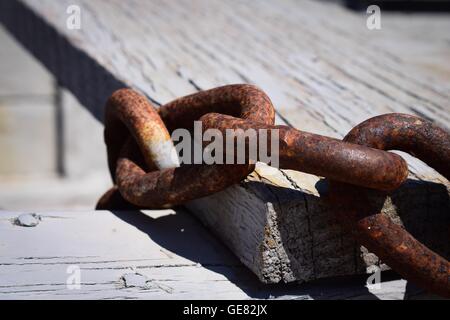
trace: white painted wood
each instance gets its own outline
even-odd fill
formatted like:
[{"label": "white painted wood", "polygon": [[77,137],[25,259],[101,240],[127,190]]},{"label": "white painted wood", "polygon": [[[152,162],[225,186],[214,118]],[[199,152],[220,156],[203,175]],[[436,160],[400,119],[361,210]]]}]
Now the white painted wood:
[{"label": "white painted wood", "polygon": [[[136,212],[127,213],[95,212],[51,212],[39,213],[43,220],[35,227],[22,227],[12,224],[10,220],[17,217],[20,213],[0,212],[0,245],[2,254],[0,260],[0,298],[110,298],[123,296],[131,298],[188,298],[195,293],[195,298],[205,298],[211,294],[218,298],[246,298],[244,292],[226,278],[232,278],[235,271],[243,270],[248,277],[248,272],[222,247],[185,213],[167,210],[150,212],[146,215]],[[151,286],[145,289],[139,288],[121,288],[120,276],[131,272],[138,272],[148,277]],[[80,290],[70,290],[66,287],[67,267],[73,265],[81,268],[81,280],[82,286]]]},{"label": "white painted wood", "polygon": [[[294,174],[295,180],[266,165],[258,164],[257,169],[242,183],[209,197],[190,202],[187,206],[201,221],[217,234],[232,250],[263,282],[272,283],[310,280],[365,272],[371,270],[375,264],[384,270],[388,267],[374,255],[362,247],[357,246],[350,235],[337,223],[334,208],[328,205],[320,195],[326,192],[327,184],[316,176],[299,173]],[[385,200],[382,211],[403,226],[417,238],[429,245],[440,254],[446,257],[450,257],[450,244],[448,240],[449,210],[449,188],[441,184],[424,183],[420,184],[410,181]],[[301,185],[291,186],[298,181],[302,181]]]},{"label": "white painted wood", "polygon": [[[18,0],[1,3],[0,19],[77,97],[98,119],[102,119],[104,101],[115,88],[130,86],[143,92],[156,104],[162,104],[182,95],[225,84],[241,82],[254,83],[267,92],[276,106],[278,124],[288,124],[303,130],[341,138],[356,124],[372,116],[388,112],[402,112],[421,115],[449,129],[450,71],[448,65],[450,20],[446,14],[430,17],[382,13],[382,30],[371,31],[366,28],[366,16],[362,13],[353,13],[336,5],[313,1],[157,1]],[[358,272],[365,268],[353,259],[360,255],[359,247],[347,242],[347,238],[326,219],[333,211],[325,208],[316,183],[319,178],[295,172],[263,168],[246,181],[219,194],[195,201],[187,206],[207,225],[211,226],[244,263],[254,271],[262,281],[273,282],[311,279]],[[407,157],[413,181],[393,196],[399,201],[384,207],[396,219],[398,206],[412,217],[422,217],[423,221],[411,219],[419,226],[431,216],[437,227],[448,224],[447,218],[435,219],[448,211],[448,181],[418,160]],[[81,30],[66,29],[66,9],[69,4],[78,4],[82,11]],[[377,263],[376,256],[362,252],[367,264]],[[425,224],[427,230],[419,230],[418,235],[433,234],[434,225]],[[437,249],[445,253],[448,246],[438,244]]]},{"label": "white painted wood", "polygon": [[[364,278],[348,278],[344,283],[334,280],[300,286],[263,286],[230,252],[205,230],[189,215],[181,211],[163,210],[155,211],[114,213],[106,211],[76,212],[38,212],[42,219],[36,227],[24,227],[13,224],[13,220],[23,213],[0,211],[0,299],[241,299],[258,298],[303,299],[346,298],[353,299],[380,299],[387,298],[400,299],[424,297],[424,292],[388,274],[382,274],[382,290],[367,290]],[[70,289],[67,285],[68,277],[73,274],[74,266],[80,269],[80,289]],[[125,274],[129,280],[136,273],[145,277],[145,282],[135,278],[134,282],[138,287],[125,287],[122,278]]]}]

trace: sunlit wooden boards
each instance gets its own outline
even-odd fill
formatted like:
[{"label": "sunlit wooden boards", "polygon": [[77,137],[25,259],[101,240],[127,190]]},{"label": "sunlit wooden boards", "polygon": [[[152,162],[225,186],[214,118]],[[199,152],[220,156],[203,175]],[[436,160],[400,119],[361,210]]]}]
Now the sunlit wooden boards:
[{"label": "sunlit wooden boards", "polygon": [[[113,90],[122,86],[130,86],[144,93],[157,105],[195,91],[231,83],[247,82],[256,84],[266,91],[273,101],[278,113],[277,122],[304,130],[340,138],[356,124],[372,116],[388,112],[401,112],[421,115],[449,129],[450,70],[448,65],[450,20],[447,15],[432,17],[382,13],[382,30],[367,30],[365,13],[353,13],[333,4],[314,1],[266,1],[262,2],[214,1],[81,1],[23,0],[2,2],[0,16],[7,28],[56,75],[97,118],[101,120],[104,101]],[[327,208],[320,196],[322,185],[317,177],[262,166],[248,180],[221,193],[192,202],[186,206],[225,241],[239,258],[265,282],[303,280],[364,271],[366,263],[377,263],[374,256],[365,254],[332,222],[333,208]],[[427,238],[433,228],[448,224],[448,218],[441,214],[449,211],[448,182],[420,161],[407,157],[411,171],[411,180],[384,208],[394,216],[400,216],[419,238]],[[66,8],[74,3],[82,10],[80,30],[68,29]],[[448,254],[446,246],[437,245],[436,250]]]},{"label": "sunlit wooden boards", "polygon": [[382,286],[378,289],[365,287],[365,278],[358,277],[350,278],[343,282],[330,280],[326,282],[297,286],[264,286],[221,244],[188,214],[179,210],[156,210],[141,212],[75,211],[34,212],[41,218],[35,227],[24,227],[13,222],[20,216],[23,223],[29,221],[31,212],[14,212],[0,211],[0,299],[239,299],[327,299],[331,298],[354,299],[412,299],[424,297],[423,291],[402,280],[387,274],[381,274]]}]

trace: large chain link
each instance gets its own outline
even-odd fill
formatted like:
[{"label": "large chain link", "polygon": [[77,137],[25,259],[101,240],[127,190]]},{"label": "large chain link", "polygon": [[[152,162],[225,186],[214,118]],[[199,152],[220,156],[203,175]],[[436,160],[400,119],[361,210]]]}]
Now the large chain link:
[{"label": "large chain link", "polygon": [[278,130],[279,162],[281,168],[297,170],[329,178],[331,183],[328,199],[344,225],[348,227],[359,243],[367,247],[401,275],[410,280],[443,296],[450,297],[450,265],[448,261],[423,245],[405,230],[391,221],[371,200],[374,192],[385,194],[398,188],[407,179],[408,169],[406,162],[398,155],[384,150],[402,150],[418,157],[449,179],[450,175],[450,135],[427,120],[405,114],[388,114],[370,119],[352,129],[343,141],[298,130],[290,127],[274,125],[275,112],[270,100],[264,92],[252,85],[230,85],[197,93],[177,99],[156,110],[143,96],[130,89],[122,89],[115,92],[106,103],[105,126],[105,141],[107,146],[109,167],[115,186],[101,197],[96,209],[160,208],[176,205],[217,192],[244,179],[254,168],[249,159],[243,164],[185,165],[180,167],[169,133],[178,128],[192,129],[194,121],[201,120],[203,130],[217,129],[224,133],[228,128]]}]

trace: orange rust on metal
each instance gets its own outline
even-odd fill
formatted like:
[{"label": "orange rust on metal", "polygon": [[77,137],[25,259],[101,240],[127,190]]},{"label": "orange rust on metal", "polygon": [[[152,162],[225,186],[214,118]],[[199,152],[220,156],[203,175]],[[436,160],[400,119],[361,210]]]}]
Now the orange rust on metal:
[{"label": "orange rust on metal", "polygon": [[[235,165],[192,165],[156,170],[151,161],[142,161],[138,147],[142,150],[142,144],[136,145],[129,135],[123,123],[128,124],[126,120],[126,112],[131,113],[140,125],[140,113],[133,109],[133,104],[137,109],[143,106],[146,113],[145,98],[134,92],[131,96],[133,100],[127,100],[126,95],[116,92],[106,107],[107,119],[112,119],[105,123],[105,139],[107,143],[111,170],[123,198],[136,205],[151,208],[172,206],[217,192],[244,179],[254,169],[254,165],[249,164]],[[178,99],[161,107],[159,111],[160,116],[171,130],[178,128],[191,128],[193,122],[206,113],[212,111],[236,115],[248,120],[257,121],[266,125],[273,125],[275,114],[271,101],[264,92],[252,85],[230,85],[205,91]],[[107,207],[108,201],[103,201],[100,207]],[[103,199],[112,198],[105,195]],[[126,90],[128,96],[131,90]],[[139,127],[133,124],[131,128]],[[115,198],[116,193],[111,191]]]},{"label": "orange rust on metal", "polygon": [[145,162],[149,168],[155,169],[158,163],[157,159],[158,155],[155,151],[154,145],[166,142],[171,142],[170,135],[156,110],[145,97],[130,89],[120,89],[113,93],[107,102],[105,109],[105,124],[104,137],[107,148],[108,161],[111,174],[114,181],[117,162],[120,151],[126,140],[131,134],[137,142],[144,156]]},{"label": "orange rust on metal", "polygon": [[[173,168],[165,168],[154,162],[157,155],[152,144],[153,140],[170,142],[169,133],[178,128],[192,129],[194,121],[200,119],[204,130],[211,128],[218,129],[223,132],[227,129],[268,129],[266,145],[270,151],[271,130],[278,129],[279,167],[303,171],[332,179],[329,197],[343,223],[348,226],[358,240],[406,278],[444,296],[450,296],[449,279],[449,263],[413,238],[410,234],[380,213],[379,203],[373,200],[373,194],[396,190],[408,176],[407,164],[399,155],[385,151],[393,149],[405,151],[423,160],[448,178],[450,174],[450,137],[447,132],[420,118],[401,114],[390,114],[373,118],[357,126],[345,137],[344,141],[300,131],[286,126],[274,126],[274,110],[270,99],[259,89],[250,85],[230,85],[201,92],[177,99],[163,106],[156,112],[143,96],[129,89],[122,89],[113,94],[106,106],[105,139],[108,149],[108,159],[112,177],[117,184],[98,201],[97,209],[108,209],[157,208],[175,205],[214,193],[242,180],[254,169],[252,162],[260,159],[246,159],[245,164],[221,165],[189,165]],[[244,140],[248,151],[248,140]]]},{"label": "orange rust on metal", "polygon": [[[392,222],[389,217],[381,213],[382,201],[373,201],[376,191],[370,190],[334,181],[330,185],[330,192],[329,197],[342,222],[352,231],[358,241],[365,246],[401,275],[407,279],[437,294],[450,298],[450,262],[431,250],[418,241],[402,227]],[[435,169],[448,179],[450,178],[450,134],[426,120],[414,116],[402,114],[386,114],[368,120],[353,128],[343,140],[346,141],[380,149],[398,150],[406,152],[419,158]],[[382,194],[378,193],[378,197],[384,198]]]},{"label": "orange rust on metal", "polygon": [[191,129],[195,120],[199,120],[205,114],[214,112],[228,115],[254,122],[270,125],[274,124],[275,112],[272,103],[268,96],[260,89],[255,86],[246,84],[234,84],[220,87],[195,93],[175,100],[162,106],[158,111],[166,126],[171,131],[177,128],[184,128]]},{"label": "orange rust on metal", "polygon": [[[201,118],[204,129],[216,128],[225,133],[225,129],[241,129],[245,131],[249,129],[268,129],[268,150],[271,150],[271,130],[278,130],[279,136],[279,164],[281,168],[291,169],[326,177],[332,179],[357,185],[376,189],[389,191],[398,188],[407,178],[408,170],[406,162],[399,156],[393,153],[358,145],[327,137],[302,131],[286,126],[271,126],[244,120],[221,114],[209,113]],[[245,140],[247,151],[249,140]],[[250,159],[255,161],[261,159]]]}]

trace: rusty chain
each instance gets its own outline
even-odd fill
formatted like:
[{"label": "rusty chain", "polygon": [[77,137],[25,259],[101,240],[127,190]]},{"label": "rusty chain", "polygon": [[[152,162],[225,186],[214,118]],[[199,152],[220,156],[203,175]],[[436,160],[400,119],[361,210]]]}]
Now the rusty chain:
[{"label": "rusty chain", "polygon": [[156,110],[143,96],[130,89],[117,90],[108,100],[105,110],[105,142],[107,146],[109,167],[115,186],[103,195],[97,205],[97,209],[157,208],[173,206],[217,192],[244,179],[254,168],[247,157],[245,164],[179,165],[169,133],[179,128],[192,129],[194,121],[200,120],[204,130],[212,128],[223,132],[227,129],[265,129],[278,131],[279,163],[281,168],[303,171],[330,179],[330,191],[327,197],[342,224],[348,228],[360,244],[365,246],[405,278],[446,297],[450,297],[450,265],[448,261],[423,245],[405,230],[381,213],[380,202],[372,199],[385,197],[386,193],[396,189],[407,179],[408,169],[406,162],[398,155],[384,150],[401,150],[419,158],[449,179],[450,175],[450,134],[426,120],[405,114],[387,114],[370,119],[353,128],[344,139],[340,140],[305,132],[286,126],[274,126],[275,111],[268,96],[253,85],[230,85],[197,93],[177,99]]}]

